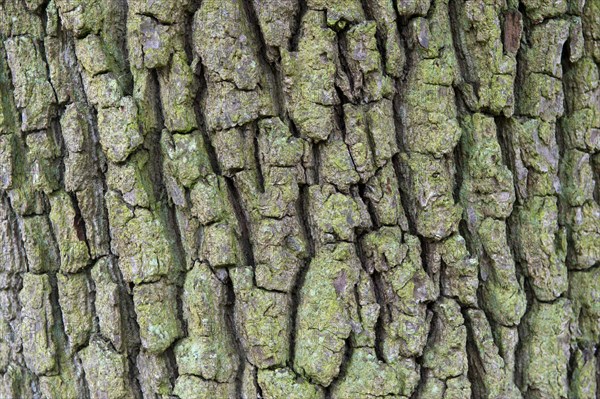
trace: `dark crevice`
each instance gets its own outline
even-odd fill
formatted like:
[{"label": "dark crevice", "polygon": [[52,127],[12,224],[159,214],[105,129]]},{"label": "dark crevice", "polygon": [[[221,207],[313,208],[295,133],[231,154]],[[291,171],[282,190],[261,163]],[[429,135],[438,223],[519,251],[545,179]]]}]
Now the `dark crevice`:
[{"label": "dark crevice", "polygon": [[311,262],[315,255],[315,247],[309,222],[308,212],[309,196],[307,185],[301,185],[296,207],[299,220],[300,220],[304,236],[306,240],[308,248],[308,256],[302,263],[302,267],[297,273],[293,286],[290,292],[291,299],[290,318],[290,356],[289,367],[293,369],[295,358],[295,354],[297,326],[297,317],[300,298],[300,291],[304,285],[305,278]]},{"label": "dark crevice", "polygon": [[248,362],[246,353],[236,327],[235,316],[235,306],[236,300],[234,287],[230,276],[227,273],[227,278],[224,284],[226,288],[227,301],[226,304],[225,321],[229,330],[233,336],[233,339],[239,359],[239,366],[235,376],[236,393],[236,397],[241,398],[242,396],[244,381],[244,372],[246,367],[246,363]]},{"label": "dark crevice", "polygon": [[293,52],[297,51],[298,49],[300,38],[302,35],[302,20],[308,9],[307,0],[297,0],[299,5],[299,10],[296,17],[296,21],[294,25],[295,27],[295,31],[291,36],[289,42],[289,50]]}]

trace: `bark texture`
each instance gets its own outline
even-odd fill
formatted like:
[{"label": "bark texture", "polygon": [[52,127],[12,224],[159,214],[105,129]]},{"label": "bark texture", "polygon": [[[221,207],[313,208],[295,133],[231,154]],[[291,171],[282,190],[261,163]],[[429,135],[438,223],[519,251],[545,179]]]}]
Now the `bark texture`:
[{"label": "bark texture", "polygon": [[0,399],[236,398],[251,399],[455,398],[594,399],[600,394],[600,0],[1,0],[0,17]]}]

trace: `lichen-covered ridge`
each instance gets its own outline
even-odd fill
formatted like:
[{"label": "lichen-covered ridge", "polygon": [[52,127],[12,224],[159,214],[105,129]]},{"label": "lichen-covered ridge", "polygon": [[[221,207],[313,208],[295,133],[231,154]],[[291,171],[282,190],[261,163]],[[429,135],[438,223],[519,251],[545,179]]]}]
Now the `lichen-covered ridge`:
[{"label": "lichen-covered ridge", "polygon": [[600,393],[600,0],[104,0],[3,0],[0,9],[0,399],[126,399],[130,398],[301,399],[451,399],[456,398],[593,399]]}]

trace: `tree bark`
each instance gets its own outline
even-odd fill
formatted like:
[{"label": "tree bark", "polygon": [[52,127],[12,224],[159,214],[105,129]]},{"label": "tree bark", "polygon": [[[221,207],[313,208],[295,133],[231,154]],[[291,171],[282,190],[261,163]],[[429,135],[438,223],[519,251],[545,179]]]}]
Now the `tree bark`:
[{"label": "tree bark", "polygon": [[358,398],[597,398],[600,391],[600,0],[127,0],[5,0],[0,2],[0,345],[0,398],[142,398],[349,399]]}]

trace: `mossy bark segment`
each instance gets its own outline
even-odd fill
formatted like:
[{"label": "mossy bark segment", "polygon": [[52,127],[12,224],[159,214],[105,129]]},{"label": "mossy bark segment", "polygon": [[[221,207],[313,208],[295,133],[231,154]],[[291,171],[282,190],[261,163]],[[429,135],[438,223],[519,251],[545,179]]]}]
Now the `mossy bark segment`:
[{"label": "mossy bark segment", "polygon": [[600,393],[600,1],[538,0],[107,0],[3,0],[0,9],[0,398],[115,399],[291,399],[596,398]]}]

